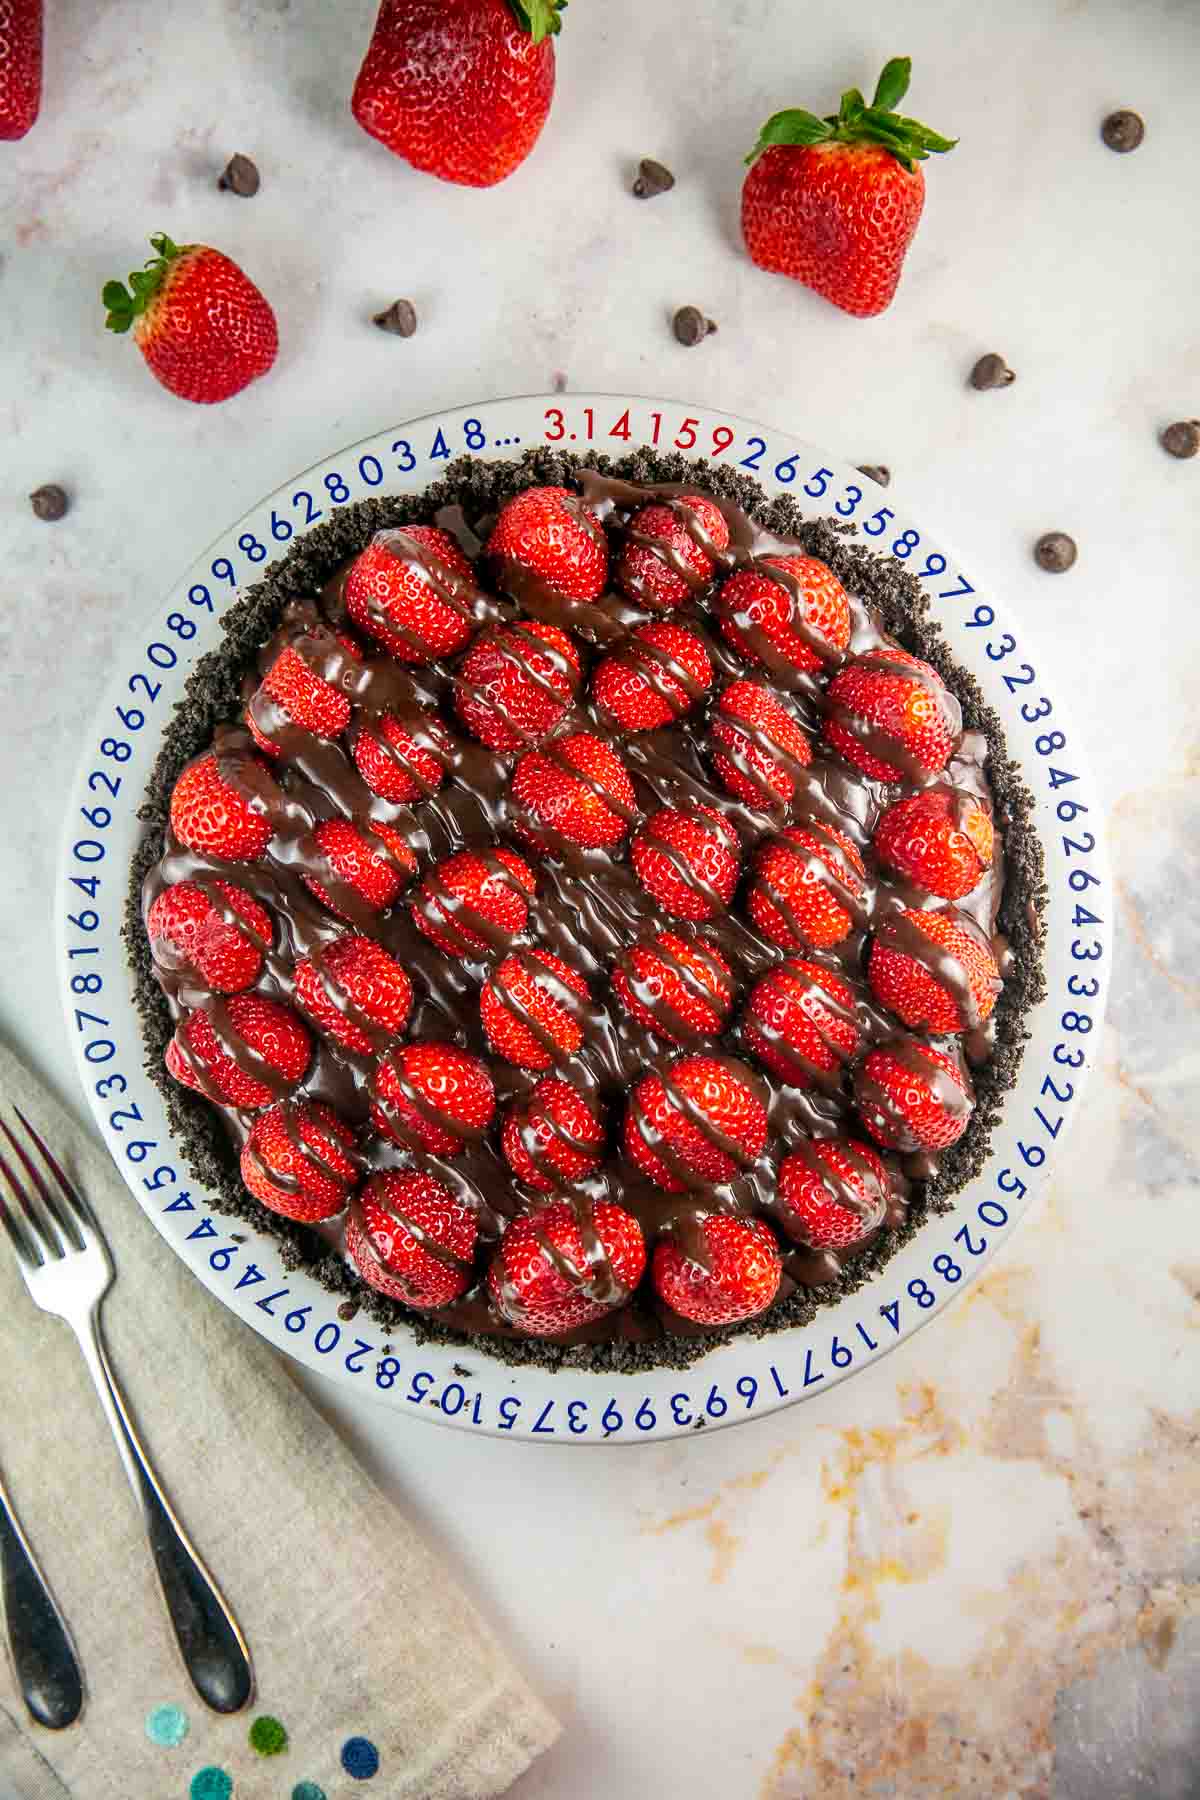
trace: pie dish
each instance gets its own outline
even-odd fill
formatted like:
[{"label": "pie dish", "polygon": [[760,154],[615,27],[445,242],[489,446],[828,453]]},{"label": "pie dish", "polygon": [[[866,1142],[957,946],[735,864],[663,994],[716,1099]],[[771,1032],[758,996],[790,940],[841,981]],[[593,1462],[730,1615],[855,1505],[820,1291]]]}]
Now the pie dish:
[{"label": "pie dish", "polygon": [[[820,1071],[796,1069],[796,1056],[803,1062],[808,1052],[794,1043],[783,1046],[793,1057],[790,1075],[772,1065],[772,1050],[781,1051],[765,1040],[778,1030],[775,1014],[760,1007],[757,1019],[746,1008],[761,982],[806,963],[808,985],[799,997],[801,1012],[825,1006],[824,1039],[831,1037],[831,1010],[834,1024],[840,1011],[855,1013],[857,1022],[864,1021],[861,997],[843,1006],[835,987],[835,977],[828,958],[835,947],[803,937],[787,936],[789,906],[769,906],[766,895],[781,896],[773,871],[769,880],[761,875],[765,848],[775,845],[782,831],[812,830],[818,821],[802,808],[790,814],[784,797],[774,790],[744,797],[735,789],[738,772],[753,785],[765,779],[768,788],[788,776],[787,756],[777,757],[764,775],[746,749],[753,747],[759,720],[734,712],[720,702],[729,691],[749,681],[792,717],[804,717],[805,694],[784,667],[771,670],[763,656],[746,655],[746,626],[755,627],[753,608],[735,607],[731,600],[721,615],[722,595],[745,574],[758,571],[757,563],[745,567],[730,553],[700,595],[691,595],[671,621],[698,638],[713,670],[706,712],[686,709],[689,722],[642,729],[615,720],[607,709],[602,720],[596,712],[582,714],[580,705],[595,704],[601,683],[596,671],[613,666],[614,642],[589,642],[589,622],[576,619],[569,625],[575,641],[581,645],[580,687],[583,695],[574,708],[562,707],[565,723],[556,718],[549,737],[523,742],[520,748],[486,751],[493,765],[503,765],[508,771],[500,780],[498,792],[516,791],[519,805],[521,782],[512,782],[512,771],[534,754],[546,760],[546,743],[553,747],[581,734],[578,728],[589,724],[610,743],[618,742],[621,762],[632,776],[633,802],[624,818],[621,806],[615,809],[620,827],[610,844],[593,844],[581,852],[588,868],[564,871],[562,844],[545,843],[532,847],[526,818],[525,837],[497,833],[492,853],[501,843],[535,871],[537,885],[545,885],[559,911],[538,929],[556,933],[559,948],[574,948],[582,934],[575,928],[570,947],[562,936],[564,908],[578,926],[578,898],[572,908],[567,891],[572,881],[589,891],[593,911],[599,895],[616,917],[632,895],[642,895],[641,911],[625,923],[634,927],[630,939],[645,938],[647,926],[655,925],[659,949],[665,934],[675,939],[667,948],[668,969],[681,943],[693,947],[698,941],[725,963],[736,998],[726,1031],[701,1034],[698,1042],[664,1042],[661,1016],[648,1028],[645,1021],[628,1018],[622,1054],[626,1060],[613,1064],[601,1077],[605,1087],[594,1110],[616,1116],[606,1121],[600,1175],[617,1206],[628,1200],[624,1210],[641,1225],[643,1242],[685,1239],[697,1215],[736,1221],[748,1214],[769,1220],[767,1230],[786,1261],[782,1292],[764,1308],[755,1308],[744,1325],[740,1319],[685,1319],[664,1310],[661,1284],[654,1283],[654,1274],[642,1275],[640,1266],[620,1295],[621,1305],[600,1291],[604,1284],[593,1284],[586,1297],[595,1307],[607,1300],[601,1316],[544,1335],[537,1320],[532,1330],[525,1330],[519,1307],[494,1280],[491,1287],[491,1302],[499,1305],[500,1329],[513,1335],[493,1337],[497,1321],[454,1311],[455,1306],[477,1307],[486,1305],[487,1236],[469,1258],[454,1250],[449,1259],[472,1260],[472,1292],[462,1302],[457,1295],[448,1313],[444,1306],[404,1311],[390,1298],[364,1289],[338,1248],[312,1245],[308,1233],[289,1225],[280,1226],[277,1238],[284,1260],[346,1296],[341,1300],[342,1317],[357,1307],[362,1317],[377,1319],[395,1334],[404,1329],[419,1340],[444,1336],[449,1344],[461,1344],[463,1327],[474,1333],[483,1325],[486,1335],[474,1339],[472,1351],[498,1349],[501,1355],[540,1371],[565,1364],[571,1370],[646,1375],[658,1365],[679,1366],[700,1357],[712,1357],[714,1341],[719,1344],[739,1329],[756,1335],[777,1332],[782,1327],[795,1337],[795,1328],[814,1318],[823,1305],[839,1308],[899,1252],[903,1255],[937,1219],[939,1208],[989,1163],[989,1140],[1000,1112],[1000,1099],[1014,1078],[1029,1010],[1039,996],[1039,931],[1036,914],[1040,896],[1040,860],[1036,833],[1030,828],[1030,800],[1007,752],[1000,720],[986,706],[973,679],[940,644],[925,615],[915,580],[902,568],[910,538],[917,537],[915,530],[896,531],[899,547],[889,556],[865,554],[848,535],[776,502],[771,508],[747,477],[729,475],[712,465],[685,465],[681,458],[636,457],[620,473],[642,483],[674,481],[690,493],[713,493],[721,503],[736,551],[741,520],[735,508],[740,499],[777,537],[799,530],[799,545],[742,544],[743,552],[759,556],[790,551],[821,563],[839,577],[855,603],[852,629],[859,633],[858,647],[847,646],[854,671],[870,670],[872,656],[883,656],[875,672],[891,678],[907,675],[914,652],[922,663],[936,663],[963,705],[969,730],[983,734],[977,743],[969,737],[964,748],[950,744],[942,761],[955,756],[950,775],[960,793],[973,791],[984,812],[995,802],[1002,823],[1009,872],[990,871],[991,897],[982,904],[980,934],[987,941],[996,911],[1010,941],[1012,959],[995,1012],[996,1049],[981,1041],[972,1047],[977,1061],[974,1080],[979,1098],[968,1125],[942,1160],[940,1169],[909,1162],[909,1175],[916,1178],[906,1219],[897,1185],[889,1177],[885,1195],[880,1175],[857,1195],[861,1205],[842,1204],[842,1214],[866,1211],[870,1225],[845,1247],[811,1231],[811,1194],[806,1202],[802,1182],[797,1189],[801,1207],[810,1204],[809,1225],[794,1229],[773,1210],[757,1170],[761,1145],[732,1146],[739,1168],[728,1172],[719,1167],[705,1172],[677,1167],[680,1151],[670,1132],[664,1140],[659,1133],[662,1121],[655,1116],[646,1127],[650,1101],[661,1110],[663,1097],[655,1092],[648,1100],[641,1091],[665,1076],[668,1123],[671,1105],[686,1111],[690,1096],[684,1096],[682,1106],[675,1085],[680,1065],[706,1057],[750,1097],[763,1096],[767,1114],[766,1134],[769,1165],[776,1177],[782,1160],[805,1156],[805,1147],[819,1142],[830,1132],[829,1120],[819,1116],[835,1088],[845,1083],[840,1068],[828,1084],[815,1088],[798,1084],[801,1073],[811,1080]],[[505,502],[517,491],[554,486],[577,490],[580,470],[561,454],[541,453],[531,464],[463,462],[447,471],[447,479],[418,495],[372,501],[340,512],[301,539],[264,582],[230,612],[232,630],[216,663],[209,659],[192,678],[176,725],[164,734],[160,768],[151,788],[151,814],[190,757],[205,753],[214,724],[223,718],[228,723],[243,717],[246,696],[242,692],[244,677],[279,624],[284,600],[293,596],[303,609],[336,574],[350,555],[367,547],[380,529],[392,530],[441,512],[454,501],[480,530],[491,523],[487,515],[502,512]],[[515,961],[520,979],[530,981],[537,996],[537,974],[528,961],[540,945],[544,952],[547,939],[533,931],[520,931],[477,968],[447,952],[445,944],[430,941],[431,933],[416,935],[404,901],[425,895],[422,904],[431,904],[427,876],[459,849],[451,840],[420,843],[413,888],[401,901],[406,921],[403,957],[417,989],[430,985],[419,957],[439,958],[453,972],[460,988],[453,1015],[446,1014],[443,1042],[469,1040],[485,1056],[494,1088],[499,1084],[498,1124],[518,1102],[528,1108],[531,1093],[545,1080],[545,1066],[521,1071],[511,1039],[506,1045],[493,1034],[480,1040],[479,986],[496,988],[495,975]],[[660,842],[662,812],[681,815],[689,825],[697,824],[701,806],[723,822],[733,819],[745,873],[734,897],[734,911],[720,919],[688,917],[678,885],[663,874],[664,857],[669,873],[687,865],[687,851],[669,837]],[[172,1097],[176,1134],[218,1206],[235,1208],[260,1231],[267,1223],[238,1182],[222,1136],[212,1130],[216,1115],[205,1102]],[[968,1016],[978,1008],[978,997],[942,982],[943,1000],[958,998],[962,1017],[949,1021],[928,1010],[929,996],[897,998],[898,989],[881,985],[868,953],[866,968],[874,985],[876,1009],[908,1005],[911,1032],[928,1049],[930,1035],[937,1031],[932,1048],[953,1048],[951,1026],[978,1025],[982,1020]],[[614,979],[613,963],[623,950],[628,964],[630,945],[612,942],[613,922],[601,947],[605,952],[607,982],[603,981],[595,946],[583,942],[586,963],[583,1029],[590,1033],[601,1010],[608,1015],[620,984]],[[590,498],[600,513],[607,512],[613,534],[612,560],[619,560],[619,543],[630,541],[629,525],[647,502],[677,504],[678,497],[593,487]],[[861,1072],[869,1057],[864,1043],[846,1051],[852,1070],[858,1072],[859,1087],[853,1110],[841,1122],[853,1127],[853,1142],[868,1149],[884,1135],[885,1114],[892,1098],[874,1093],[874,1112],[867,1106]],[[901,919],[903,932],[912,929],[912,914],[944,911],[947,905],[972,906],[971,894],[930,898],[887,886],[892,875],[885,875],[886,917]],[[830,885],[814,865],[817,851],[807,842],[798,846],[805,889],[824,884],[826,902],[832,894],[848,901],[853,915],[855,899],[862,900],[848,890],[845,863]],[[442,724],[471,744],[475,742],[460,716],[465,686],[473,686],[477,703],[486,682],[460,681],[457,688],[447,686],[438,703]],[[822,731],[807,721],[810,741],[819,744],[816,761],[793,770],[794,786],[829,788],[832,759],[819,749]],[[161,1002],[142,984],[143,1018],[155,1058],[170,1030]],[[902,967],[925,962],[925,975],[947,973],[940,951],[931,961],[911,938],[888,941],[888,948]],[[513,970],[498,983],[499,1016],[530,1024],[529,992],[512,993]],[[640,671],[616,659],[620,679],[606,682],[603,708],[626,705],[626,690],[637,692],[639,674],[647,674],[644,655]],[[518,1195],[517,1212],[542,1217],[547,1203],[527,1187],[522,1192],[503,1162],[499,1143],[487,1151],[506,1178],[507,1191]],[[877,919],[868,899],[865,915],[847,920],[849,926],[873,931],[851,945],[854,970],[859,966],[859,951],[869,944],[876,944],[875,962],[885,934],[877,929]],[[858,602],[868,602],[878,614],[878,622],[902,648],[872,646],[861,636],[869,627]],[[366,921],[338,916],[337,897],[326,884],[323,896],[324,916],[335,938]],[[158,818],[151,817],[135,873],[139,878],[163,850]],[[935,766],[918,783],[897,783],[887,800],[916,799],[941,786]],[[655,989],[656,972],[626,968],[627,995],[653,991],[662,999],[661,982]],[[629,639],[628,629],[638,623],[633,617],[620,619],[621,647],[646,642],[652,662],[663,646],[642,638]],[[890,1010],[878,1028],[871,1027],[876,1040],[890,1039],[904,1030]],[[628,1124],[621,1130],[624,1107],[616,1103],[623,1088],[633,1088],[628,1114],[639,1122],[632,1138]],[[131,931],[131,946],[143,976],[148,974],[143,939],[137,940],[138,926]],[[817,1187],[828,1193],[830,1167],[808,1167],[799,1171],[815,1179]],[[391,1160],[402,1171],[413,1162],[412,1145],[398,1144]],[[681,1174],[702,1179],[686,1186],[684,1200],[669,1198],[676,1185],[668,1177]],[[461,781],[461,765],[451,771],[451,786],[479,796],[479,784]],[[549,999],[565,999],[560,984],[567,979],[560,971],[550,970]],[[416,1042],[425,1042],[431,1037],[427,1005],[423,1025],[418,1004]],[[485,635],[513,628],[505,616],[484,621]],[[727,1191],[758,1183],[752,1201],[735,1198],[731,1204]],[[838,676],[822,669],[814,679],[821,692],[836,684]],[[583,1071],[572,1061],[577,1050],[568,1053],[566,1064],[554,1071],[569,1078]],[[935,551],[922,556],[922,566],[946,568],[946,559]],[[278,641],[265,659],[268,666],[256,672],[250,694],[282,648]],[[315,1023],[311,996],[299,1009],[311,1032]],[[278,712],[259,719],[260,736],[272,736],[262,724],[279,726]],[[705,869],[700,886],[724,880],[723,872]],[[821,466],[804,486],[820,485],[832,472]],[[870,794],[870,783],[851,777],[856,796]],[[528,594],[524,596],[522,617],[527,621],[537,616]],[[438,798],[423,799],[411,809],[414,814],[440,804]],[[850,1174],[860,1173],[862,1151],[852,1149]],[[355,1147],[371,1154],[374,1147],[369,1130]],[[717,824],[697,826],[710,841],[720,833]],[[464,984],[471,983],[471,1013],[463,1009]],[[667,1147],[656,1168],[643,1166],[653,1161],[652,1149]],[[832,1168],[835,1183],[850,1179],[845,1167]],[[686,693],[687,681],[674,681],[685,702],[699,697]],[[593,637],[612,626],[611,607],[604,609],[607,624],[591,632]],[[361,1234],[364,1216],[355,1208],[349,1216]],[[333,690],[342,683],[344,671],[331,667]],[[869,848],[877,817],[863,836],[862,848]],[[743,954],[752,933],[757,941],[752,959]],[[641,684],[641,699],[654,694],[655,682]],[[312,636],[313,620],[300,621],[307,642]],[[545,1027],[545,1017],[533,1017],[534,1037]],[[998,985],[998,970],[983,976],[985,985]],[[386,1137],[386,1122],[376,1114],[377,1135]],[[378,657],[356,658],[361,677],[363,664],[374,664]],[[338,756],[352,769],[355,766],[344,746]],[[977,603],[980,625],[992,610]],[[757,917],[752,916],[751,903],[762,889]],[[585,1286],[595,1272],[577,1267]],[[703,1266],[704,1246],[689,1258]],[[597,852],[604,858],[604,876],[597,874]],[[919,1312],[929,1311],[923,1296],[915,1301]],[[544,904],[539,897],[529,899],[535,913]],[[847,499],[855,485],[847,480],[842,498]],[[727,726],[723,751],[719,749],[720,729]],[[1003,637],[991,641],[1003,657]],[[908,1142],[900,1146],[910,1154],[920,1146]],[[736,644],[737,621],[740,620],[743,642]],[[281,781],[284,793],[292,785],[286,773]],[[699,729],[698,717],[717,731]],[[582,604],[593,606],[600,595],[588,597]],[[443,904],[439,916],[444,927],[448,918]],[[878,735],[867,750],[882,748]],[[786,596],[787,582],[773,582]],[[422,679],[428,681],[429,665],[422,665]],[[299,621],[294,616],[287,628],[294,632]],[[595,1206],[594,1187],[585,1203]],[[371,1245],[363,1258],[370,1270]],[[237,753],[250,753],[247,739]],[[917,687],[937,676],[919,677]],[[846,1216],[839,1221],[844,1229],[852,1222]],[[642,866],[638,867],[638,847],[643,849]],[[718,757],[725,762],[724,774],[719,771]],[[664,753],[664,739],[675,747]],[[448,1175],[444,1167],[428,1171]],[[258,543],[251,532],[241,535]],[[456,1408],[441,1409],[452,1417]],[[653,675],[664,666],[656,661]],[[981,774],[987,756],[987,776]],[[837,1197],[847,1199],[844,1187]],[[489,1031],[485,1011],[483,1029]]]}]

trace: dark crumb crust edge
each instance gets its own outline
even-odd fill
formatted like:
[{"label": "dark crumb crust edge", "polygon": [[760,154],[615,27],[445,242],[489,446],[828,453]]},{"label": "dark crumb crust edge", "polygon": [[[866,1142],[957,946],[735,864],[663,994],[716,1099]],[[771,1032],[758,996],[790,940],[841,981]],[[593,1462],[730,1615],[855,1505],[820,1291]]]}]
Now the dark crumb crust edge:
[{"label": "dark crumb crust edge", "polygon": [[[950,1201],[985,1165],[1004,1094],[1015,1084],[1026,1039],[1025,1016],[1044,995],[1040,919],[1046,896],[1042,847],[1033,827],[1033,799],[1008,754],[1003,725],[972,677],[951,656],[923,589],[899,563],[866,550],[850,525],[807,520],[787,495],[769,499],[753,478],[700,460],[640,451],[616,460],[595,453],[580,457],[539,448],[504,463],[462,457],[422,493],[382,497],[345,506],[307,532],[230,607],[222,621],[224,644],[200,658],[167,727],[139,816],[147,827],[132,863],[125,926],[149,1075],[163,1095],[175,1142],[215,1208],[275,1237],[287,1270],[304,1268],[332,1293],[345,1297],[338,1316],[367,1315],[387,1332],[408,1328],[417,1341],[465,1345],[507,1363],[624,1374],[661,1366],[684,1368],[737,1335],[763,1336],[811,1322],[822,1308],[869,1284],[930,1214],[950,1211]],[[582,467],[641,482],[687,481],[737,503],[768,530],[798,537],[808,552],[831,565],[845,586],[878,611],[887,632],[938,670],[960,698],[965,727],[984,731],[989,743],[988,773],[1005,838],[1008,878],[998,923],[1010,942],[1013,963],[996,1010],[996,1048],[990,1061],[974,1073],[978,1104],[963,1139],[942,1157],[940,1174],[918,1196],[901,1231],[883,1234],[833,1285],[797,1291],[751,1322],[701,1337],[561,1346],[533,1340],[469,1338],[374,1293],[314,1233],[269,1213],[242,1188],[232,1151],[208,1102],[179,1088],[166,1073],[162,1057],[173,1026],[156,980],[141,921],[140,892],[144,875],[161,854],[171,791],[183,764],[206,748],[216,725],[241,715],[240,682],[290,600],[314,594],[337,566],[356,553],[382,528],[429,522],[442,507],[458,504],[471,523],[492,513],[530,484],[570,485]]]}]

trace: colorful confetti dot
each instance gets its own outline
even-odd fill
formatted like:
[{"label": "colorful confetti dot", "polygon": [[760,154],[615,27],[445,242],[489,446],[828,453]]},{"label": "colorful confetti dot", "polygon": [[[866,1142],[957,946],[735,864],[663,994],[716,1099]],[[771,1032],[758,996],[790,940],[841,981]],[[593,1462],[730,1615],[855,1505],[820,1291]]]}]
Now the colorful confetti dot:
[{"label": "colorful confetti dot", "polygon": [[255,1719],[250,1728],[248,1736],[250,1745],[260,1756],[269,1757],[280,1754],[288,1748],[288,1736],[286,1730],[279,1720],[269,1715],[264,1715]]},{"label": "colorful confetti dot", "polygon": [[292,1791],[291,1800],[327,1800],[325,1792],[313,1782],[305,1780],[297,1784]]},{"label": "colorful confetti dot", "polygon": [[377,1773],[380,1765],[380,1756],[376,1747],[369,1739],[362,1737],[352,1737],[344,1743],[341,1754],[342,1767],[352,1779],[363,1781],[370,1779]]},{"label": "colorful confetti dot", "polygon": [[147,1717],[145,1724],[146,1736],[159,1747],[174,1748],[181,1744],[188,1735],[190,1721],[182,1708],[174,1704],[165,1704],[153,1709]]},{"label": "colorful confetti dot", "polygon": [[229,1800],[233,1792],[233,1780],[226,1771],[214,1766],[208,1766],[198,1771],[193,1778],[190,1787],[190,1800]]}]

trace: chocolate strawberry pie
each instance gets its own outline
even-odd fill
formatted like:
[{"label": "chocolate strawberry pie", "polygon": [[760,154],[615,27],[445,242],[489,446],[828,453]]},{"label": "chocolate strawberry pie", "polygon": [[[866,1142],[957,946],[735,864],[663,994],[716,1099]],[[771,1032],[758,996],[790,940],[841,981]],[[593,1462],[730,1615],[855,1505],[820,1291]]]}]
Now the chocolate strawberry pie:
[{"label": "chocolate strawberry pie", "polygon": [[867,1277],[976,1170],[1019,1059],[1024,1011],[1039,996],[1040,853],[997,720],[947,654],[903,568],[717,467],[639,454],[616,468],[535,451],[518,464],[461,461],[427,494],[351,505],[308,533],[228,615],[226,646],[197,666],[151,785],[130,930],[149,1049],[197,1174],[223,1205],[282,1237],[285,1255],[382,1319],[522,1357],[617,1368],[685,1360],[728,1331],[792,1325]]}]

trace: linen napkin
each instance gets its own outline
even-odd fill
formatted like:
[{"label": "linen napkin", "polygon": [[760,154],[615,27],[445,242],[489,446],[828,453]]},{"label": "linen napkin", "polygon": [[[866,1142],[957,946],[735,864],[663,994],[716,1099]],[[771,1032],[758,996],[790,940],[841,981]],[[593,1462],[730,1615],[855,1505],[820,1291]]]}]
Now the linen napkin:
[{"label": "linen napkin", "polygon": [[282,1360],[198,1284],[143,1217],[96,1138],[84,1132],[0,1043],[0,1106],[20,1106],[94,1205],[118,1269],[103,1315],[114,1366],[163,1483],[243,1628],[254,1658],[258,1693],[248,1709],[230,1719],[208,1713],[188,1683],[159,1597],[137,1507],[69,1328],[33,1307],[4,1239],[0,1239],[0,1460],[19,1513],[75,1638],[89,1695],[81,1721],[63,1733],[48,1732],[30,1723],[9,1669],[0,1663],[0,1800],[227,1800],[373,1800],[486,1800],[503,1793],[558,1735],[558,1725],[526,1685],[469,1601],[289,1378]]}]

